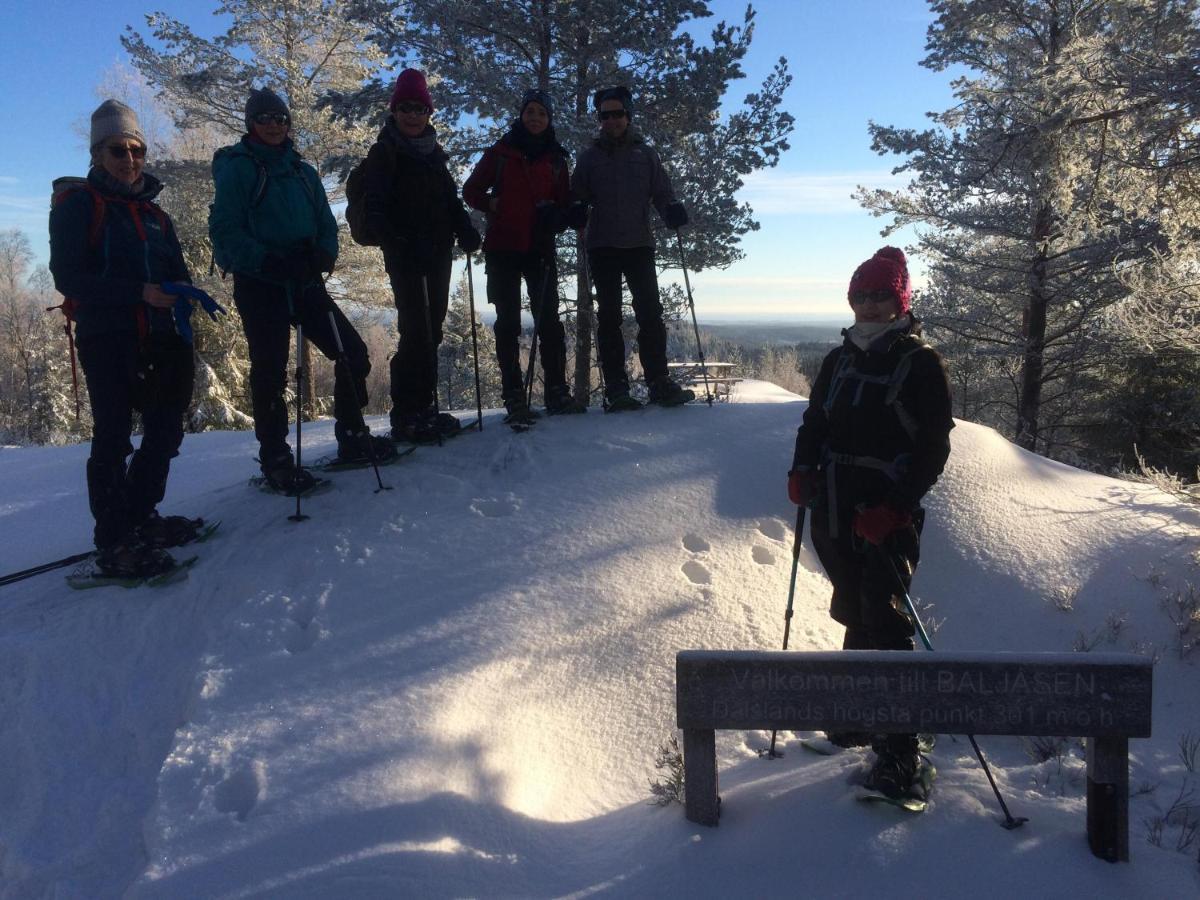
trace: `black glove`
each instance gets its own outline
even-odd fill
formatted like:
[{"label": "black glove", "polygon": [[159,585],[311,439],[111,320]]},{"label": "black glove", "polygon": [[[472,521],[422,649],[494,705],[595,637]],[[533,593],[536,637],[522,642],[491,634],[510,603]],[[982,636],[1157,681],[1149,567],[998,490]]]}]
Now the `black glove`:
[{"label": "black glove", "polygon": [[566,229],[565,214],[556,204],[545,202],[537,206],[535,210],[535,227],[538,232],[547,236],[559,234]]},{"label": "black glove", "polygon": [[588,207],[586,203],[582,201],[575,201],[566,211],[563,218],[563,224],[565,228],[569,228],[577,230],[581,230],[586,227],[588,218]]},{"label": "black glove", "polygon": [[311,255],[313,267],[317,276],[320,277],[324,274],[333,272],[336,261],[336,257],[325,250],[318,247],[313,250]]},{"label": "black glove", "polygon": [[672,230],[676,230],[686,225],[689,220],[686,209],[681,202],[676,201],[668,205],[663,212],[663,219],[668,228]]},{"label": "black glove", "polygon": [[264,258],[260,266],[260,274],[267,280],[278,283],[285,283],[295,279],[298,274],[295,261],[291,256],[284,256],[269,252]]},{"label": "black glove", "polygon": [[401,246],[405,267],[416,273],[427,273],[432,272],[435,254],[435,248],[432,240],[428,235],[420,234],[405,238]]},{"label": "black glove", "polygon": [[483,242],[477,229],[472,225],[468,224],[461,228],[457,234],[457,238],[459,246],[465,253],[471,254],[477,251]]}]

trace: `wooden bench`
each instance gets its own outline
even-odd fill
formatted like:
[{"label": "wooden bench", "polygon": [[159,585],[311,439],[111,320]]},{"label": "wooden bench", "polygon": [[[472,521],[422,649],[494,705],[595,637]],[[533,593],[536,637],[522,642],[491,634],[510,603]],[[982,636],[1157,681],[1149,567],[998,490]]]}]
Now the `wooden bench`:
[{"label": "wooden bench", "polygon": [[1111,862],[1129,860],[1128,809],[1128,740],[1151,735],[1152,662],[1135,654],[945,653],[866,651],[803,652],[681,651],[676,658],[677,722],[684,738],[685,812],[690,822],[716,826],[719,813],[715,729],[875,732],[1087,737],[1087,839],[1094,854]]},{"label": "wooden bench", "polygon": [[705,372],[707,372],[707,381],[715,399],[728,399],[734,385],[743,379],[733,374],[738,364],[723,362],[706,362],[703,368],[698,361],[668,362],[668,371],[676,382],[694,389],[699,388],[696,395],[701,396],[705,383]]}]

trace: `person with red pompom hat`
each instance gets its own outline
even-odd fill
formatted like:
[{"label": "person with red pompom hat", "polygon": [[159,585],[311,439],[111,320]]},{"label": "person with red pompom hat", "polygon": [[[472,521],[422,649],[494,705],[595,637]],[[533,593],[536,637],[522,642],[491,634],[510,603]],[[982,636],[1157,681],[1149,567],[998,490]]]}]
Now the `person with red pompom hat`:
[{"label": "person with red pompom hat", "polygon": [[[915,629],[896,582],[897,574],[907,590],[919,558],[919,542],[925,514],[920,501],[940,476],[950,452],[949,434],[953,426],[949,385],[941,356],[920,337],[920,322],[911,312],[912,291],[905,254],[887,245],[854,271],[847,294],[856,319],[839,346],[824,358],[797,435],[787,491],[793,503],[813,506],[812,544],[833,586],[830,615],[846,628],[843,649],[913,650]],[[909,791],[920,767],[916,734],[877,736],[862,733],[830,734],[831,741],[847,746],[871,744],[878,755],[868,783],[895,797]]]}]

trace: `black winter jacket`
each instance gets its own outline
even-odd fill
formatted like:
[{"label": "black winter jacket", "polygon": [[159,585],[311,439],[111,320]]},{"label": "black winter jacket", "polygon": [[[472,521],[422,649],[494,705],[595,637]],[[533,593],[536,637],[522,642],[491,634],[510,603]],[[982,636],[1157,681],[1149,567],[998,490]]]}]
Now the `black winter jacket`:
[{"label": "black winter jacket", "polygon": [[830,352],[824,359],[796,438],[793,468],[804,467],[825,472],[817,502],[847,523],[855,507],[884,503],[903,513],[914,510],[942,472],[950,451],[949,433],[953,426],[949,384],[940,355],[920,338],[920,322],[911,318],[907,326],[885,333],[865,352],[846,337],[842,346]]},{"label": "black winter jacket", "polygon": [[[164,326],[174,330],[170,310],[156,311],[143,302],[143,284],[191,280],[175,230],[168,216],[153,202],[164,186],[154,176],[144,173],[139,190],[131,192],[96,167],[88,173],[86,187],[78,182],[59,195],[51,210],[49,224],[51,249],[49,266],[57,291],[76,303],[77,338],[82,341],[99,334],[144,330],[152,316],[165,316]],[[93,231],[98,198],[103,202],[103,215],[97,231]]]},{"label": "black winter jacket", "polygon": [[424,237],[438,253],[449,253],[456,236],[471,225],[470,218],[447,166],[447,156],[439,145],[429,154],[418,154],[400,133],[393,120],[389,119],[372,146],[365,161],[365,216],[380,236],[389,270],[393,267],[394,256],[402,253],[404,243]]}]

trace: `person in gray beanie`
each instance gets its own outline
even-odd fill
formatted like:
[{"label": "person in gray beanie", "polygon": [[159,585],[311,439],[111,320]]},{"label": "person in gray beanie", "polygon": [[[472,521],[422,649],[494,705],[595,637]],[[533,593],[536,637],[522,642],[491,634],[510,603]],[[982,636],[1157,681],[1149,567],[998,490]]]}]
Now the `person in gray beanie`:
[{"label": "person in gray beanie", "polygon": [[[91,450],[86,469],[90,508],[95,520],[96,567],[102,575],[138,579],[160,574],[176,565],[164,548],[194,540],[201,521],[180,516],[159,517],[155,507],[164,497],[170,464],[183,439],[183,419],[191,399],[194,379],[192,347],[179,332],[173,312],[183,288],[194,291],[172,221],[154,200],[164,185],[144,170],[147,142],[134,110],[109,98],[91,116],[91,167],[86,179],[70,178],[56,181],[50,216],[50,268],[56,288],[64,297],[63,311],[75,322],[75,342],[85,377],[93,422]],[[131,442],[134,410],[141,414],[141,446],[134,452]]]}]

